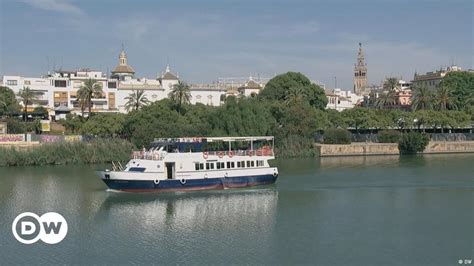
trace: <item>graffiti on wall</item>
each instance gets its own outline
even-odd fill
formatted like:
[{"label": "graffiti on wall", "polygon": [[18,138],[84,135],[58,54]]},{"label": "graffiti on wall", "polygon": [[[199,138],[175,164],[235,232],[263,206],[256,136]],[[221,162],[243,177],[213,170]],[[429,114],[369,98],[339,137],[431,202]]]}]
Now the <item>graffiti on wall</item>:
[{"label": "graffiti on wall", "polygon": [[20,142],[24,141],[24,137],[26,137],[22,134],[2,134],[4,135],[0,135],[0,142]]}]

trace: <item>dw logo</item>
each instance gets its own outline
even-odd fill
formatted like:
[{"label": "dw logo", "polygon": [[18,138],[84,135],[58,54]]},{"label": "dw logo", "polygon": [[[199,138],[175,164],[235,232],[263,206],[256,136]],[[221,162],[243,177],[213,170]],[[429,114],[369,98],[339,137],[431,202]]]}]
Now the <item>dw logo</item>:
[{"label": "dw logo", "polygon": [[17,216],[12,223],[12,232],[15,238],[20,242],[24,244],[32,244],[41,239],[44,243],[51,244],[56,244],[62,241],[65,237],[68,230],[68,226],[66,220],[62,215],[55,212],[49,212],[44,214],[40,217],[34,213],[28,212],[24,212]]}]

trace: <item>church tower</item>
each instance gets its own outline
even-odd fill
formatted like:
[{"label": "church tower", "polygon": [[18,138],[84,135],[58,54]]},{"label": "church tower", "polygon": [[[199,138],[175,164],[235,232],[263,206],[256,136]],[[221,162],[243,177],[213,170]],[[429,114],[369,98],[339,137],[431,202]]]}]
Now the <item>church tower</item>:
[{"label": "church tower", "polygon": [[118,65],[113,69],[111,78],[115,78],[123,81],[124,80],[132,79],[135,73],[134,69],[130,66],[129,66],[127,61],[127,57],[122,44],[122,49],[119,55],[119,60]]},{"label": "church tower", "polygon": [[360,42],[359,45],[359,49],[358,53],[357,62],[354,67],[354,93],[360,95],[364,90],[367,86],[367,66],[362,48],[362,44]]}]

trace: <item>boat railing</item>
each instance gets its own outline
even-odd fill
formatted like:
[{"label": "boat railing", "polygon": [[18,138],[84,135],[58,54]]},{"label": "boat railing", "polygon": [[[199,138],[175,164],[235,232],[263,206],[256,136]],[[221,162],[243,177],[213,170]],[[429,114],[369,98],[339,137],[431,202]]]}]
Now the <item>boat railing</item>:
[{"label": "boat railing", "polygon": [[[262,148],[254,150],[242,150],[220,151],[204,151],[202,156],[206,158],[209,156],[217,156],[221,158],[225,156],[229,157],[238,156],[274,156],[274,150],[270,148]],[[132,159],[136,159],[155,160],[159,161],[163,159],[166,153],[159,152],[155,151],[132,151],[131,156]]]},{"label": "boat railing", "polygon": [[241,150],[221,151],[206,151],[202,153],[205,157],[210,155],[215,156],[221,157],[228,156],[226,157],[241,156],[274,156],[274,150],[270,148],[264,148],[266,149],[246,150]]}]

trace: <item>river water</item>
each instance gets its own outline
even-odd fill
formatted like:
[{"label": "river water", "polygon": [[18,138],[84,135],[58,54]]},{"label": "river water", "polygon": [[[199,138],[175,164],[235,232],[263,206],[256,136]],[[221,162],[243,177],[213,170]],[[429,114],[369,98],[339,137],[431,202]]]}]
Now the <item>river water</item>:
[{"label": "river water", "polygon": [[[0,264],[131,264],[273,264],[362,265],[459,265],[459,260],[474,259],[474,155],[428,155],[408,157],[389,156],[375,157],[352,157],[280,160],[273,163],[279,167],[280,176],[275,185],[258,188],[184,193],[153,193],[139,194],[107,191],[105,186],[94,173],[98,165],[0,168]],[[18,214],[28,211],[40,214],[52,211],[62,214],[68,222],[69,231],[65,239],[55,246],[39,242],[29,245],[18,243],[11,232],[12,222]]]}]

